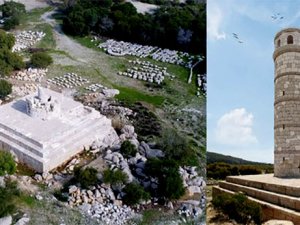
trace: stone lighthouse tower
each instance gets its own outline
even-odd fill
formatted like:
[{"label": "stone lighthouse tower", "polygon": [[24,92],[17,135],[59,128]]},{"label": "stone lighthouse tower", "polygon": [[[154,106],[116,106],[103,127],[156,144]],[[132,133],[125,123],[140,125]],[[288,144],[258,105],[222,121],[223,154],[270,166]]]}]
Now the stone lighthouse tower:
[{"label": "stone lighthouse tower", "polygon": [[274,81],[275,85],[274,120],[275,151],[274,153],[275,157],[274,164],[274,175],[277,177],[300,177],[300,29],[294,28],[288,28],[282,30],[276,34],[274,41],[275,49],[273,56],[275,67],[275,76]]}]

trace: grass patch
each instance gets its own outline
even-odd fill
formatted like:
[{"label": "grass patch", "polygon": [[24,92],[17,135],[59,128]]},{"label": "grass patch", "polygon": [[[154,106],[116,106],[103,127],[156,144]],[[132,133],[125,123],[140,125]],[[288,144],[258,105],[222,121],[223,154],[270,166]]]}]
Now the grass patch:
[{"label": "grass patch", "polygon": [[36,203],[36,199],[32,196],[25,194],[22,193],[17,199],[17,202],[22,204],[22,203],[30,207],[34,207]]},{"label": "grass patch", "polygon": [[142,221],[137,225],[146,225],[153,224],[154,221],[158,221],[162,215],[163,214],[159,211],[154,209],[152,209],[144,211]]},{"label": "grass patch", "polygon": [[53,32],[53,29],[51,25],[46,23],[42,23],[44,24],[40,24],[36,25],[34,29],[38,31],[42,31],[46,34],[44,38],[40,41],[37,43],[36,47],[39,48],[44,48],[55,49],[56,45],[56,43]]},{"label": "grass patch", "polygon": [[42,15],[43,14],[49,11],[53,10],[53,7],[52,7],[48,6],[50,7],[40,8],[33,9],[29,11],[24,15],[22,20],[20,21],[24,21],[21,24],[21,26],[23,26],[29,23],[39,22]]},{"label": "grass patch", "polygon": [[133,103],[141,101],[142,102],[146,102],[151,104],[155,106],[159,106],[163,103],[165,98],[162,96],[154,96],[143,93],[131,88],[114,85],[114,87],[120,90],[120,94],[116,96],[117,99],[123,101],[127,103]]},{"label": "grass patch", "polygon": [[70,36],[68,37],[72,38],[79,43],[84,46],[88,48],[94,49],[100,51],[98,50],[102,50],[96,46],[101,42],[99,41],[92,41],[94,42],[90,41],[93,39],[89,36],[82,37],[76,36]]},{"label": "grass patch", "polygon": [[16,170],[18,175],[29,176],[33,176],[35,175],[35,171],[30,168],[24,164],[18,163],[17,166],[17,170]]}]

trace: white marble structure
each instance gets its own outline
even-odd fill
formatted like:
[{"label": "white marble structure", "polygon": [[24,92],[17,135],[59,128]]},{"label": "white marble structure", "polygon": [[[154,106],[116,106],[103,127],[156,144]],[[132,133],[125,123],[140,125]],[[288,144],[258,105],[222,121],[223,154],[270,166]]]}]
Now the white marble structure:
[{"label": "white marble structure", "polygon": [[11,151],[16,155],[19,161],[24,163],[38,172],[50,171],[68,160],[73,156],[83,150],[85,146],[89,146],[93,141],[98,140],[104,147],[116,144],[119,140],[118,136],[111,125],[111,120],[102,115],[97,111],[59,93],[43,88],[39,88],[37,97],[35,94],[26,96],[7,104],[0,106],[0,149]]}]

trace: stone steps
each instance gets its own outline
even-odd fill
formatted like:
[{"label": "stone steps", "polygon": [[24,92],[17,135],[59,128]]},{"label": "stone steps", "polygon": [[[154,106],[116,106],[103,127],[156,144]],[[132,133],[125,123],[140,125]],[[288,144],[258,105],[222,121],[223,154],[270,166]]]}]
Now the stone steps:
[{"label": "stone steps", "polygon": [[6,145],[10,147],[8,149],[5,147],[4,149],[8,150],[13,150],[16,155],[21,162],[30,165],[32,165],[32,163],[36,166],[32,169],[34,169],[40,172],[43,170],[43,158],[35,154],[34,154],[26,149],[12,141],[2,136],[0,136],[0,146],[2,145]]},{"label": "stone steps", "polygon": [[72,156],[79,153],[79,152],[83,151],[84,145],[91,145],[94,140],[96,140],[96,134],[94,139],[90,134],[91,130],[95,130],[95,132],[103,129],[103,125],[94,121],[92,121],[92,125],[89,126],[88,129],[82,129],[74,135],[69,137],[71,138],[67,140],[66,140],[63,145],[59,146],[58,146],[52,150],[48,150],[49,154],[49,156],[44,160],[49,160],[54,163],[50,163],[48,170],[50,170],[62,164],[68,159]]},{"label": "stone steps", "polygon": [[[289,179],[285,180],[288,182],[283,182],[277,183],[273,182],[265,182],[264,179],[249,179],[249,177],[254,177],[251,175],[249,176],[230,176],[226,177],[226,181],[230,183],[233,183],[249,187],[251,187],[277,193],[280,194],[288,195],[289,196],[300,197],[300,188],[299,184],[290,184]],[[254,175],[258,177],[261,175]]]},{"label": "stone steps", "polygon": [[38,157],[43,157],[43,153],[41,148],[33,144],[31,143],[33,142],[29,142],[25,139],[23,139],[13,133],[6,131],[0,128],[0,137],[2,137],[9,140],[13,142],[36,155],[40,156]]},{"label": "stone steps", "polygon": [[9,133],[14,135],[27,142],[31,143],[33,145],[37,146],[38,148],[42,148],[43,146],[42,144],[32,139],[17,131],[8,127],[9,126],[5,126],[5,125],[0,123],[0,128],[4,130],[6,132],[4,133]]},{"label": "stone steps", "polygon": [[[263,215],[262,216],[263,221],[272,220],[270,219],[287,220],[291,221],[295,224],[300,224],[300,213],[295,210],[285,208],[272,203],[266,201],[260,200],[256,198],[248,196],[248,200],[258,203],[262,208]],[[225,193],[233,195],[237,191],[228,190],[227,188],[217,187],[219,186],[214,186],[212,190],[213,197],[215,197],[220,194]]]},{"label": "stone steps", "polygon": [[280,206],[284,207],[298,211],[300,211],[300,198],[286,195],[280,194],[273,192],[260,189],[233,183],[227,182],[228,181],[223,181],[219,183],[220,188],[221,188],[235,192],[242,192],[246,194],[246,195],[254,198],[260,200]]}]

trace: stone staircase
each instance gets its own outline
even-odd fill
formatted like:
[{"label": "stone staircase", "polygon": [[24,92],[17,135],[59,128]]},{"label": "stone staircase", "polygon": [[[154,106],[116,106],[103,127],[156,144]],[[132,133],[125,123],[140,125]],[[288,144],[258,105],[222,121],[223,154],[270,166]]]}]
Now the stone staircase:
[{"label": "stone staircase", "polygon": [[263,214],[263,220],[277,219],[293,221],[295,225],[300,225],[300,180],[294,179],[282,179],[273,177],[273,174],[267,174],[263,175],[237,176],[231,176],[227,177],[225,181],[221,181],[218,186],[213,186],[213,198],[221,193],[226,193],[233,194],[239,192],[246,194],[250,200],[256,202],[262,206]]}]

